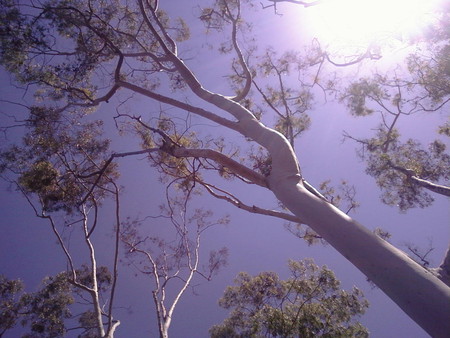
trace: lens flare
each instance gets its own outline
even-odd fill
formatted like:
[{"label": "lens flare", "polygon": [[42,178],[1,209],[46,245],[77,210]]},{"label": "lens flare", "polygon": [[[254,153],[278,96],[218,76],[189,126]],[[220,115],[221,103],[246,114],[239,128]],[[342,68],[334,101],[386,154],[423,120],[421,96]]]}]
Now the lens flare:
[{"label": "lens flare", "polygon": [[310,8],[313,30],[314,33],[319,40],[328,44],[367,44],[371,42],[389,38],[399,39],[398,40],[418,34],[433,18],[433,9],[436,5],[436,0],[328,0],[321,4]]}]

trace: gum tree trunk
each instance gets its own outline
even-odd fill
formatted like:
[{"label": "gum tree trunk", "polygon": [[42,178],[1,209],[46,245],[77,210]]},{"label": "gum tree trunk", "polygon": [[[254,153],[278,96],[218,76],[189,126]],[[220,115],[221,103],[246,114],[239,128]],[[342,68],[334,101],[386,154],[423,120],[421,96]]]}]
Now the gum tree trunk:
[{"label": "gum tree trunk", "polygon": [[269,151],[272,161],[271,173],[267,178],[267,186],[287,208],[320,235],[341,254],[345,257],[372,281],[406,313],[414,321],[433,337],[448,337],[450,330],[450,288],[430,272],[425,269],[411,259],[403,252],[377,236],[332,205],[308,192],[301,183],[302,177],[296,156],[287,139],[280,133],[263,125],[250,111],[231,99],[204,89],[194,75],[184,63],[170,52],[169,57],[194,94],[200,98],[233,116],[237,122],[227,120],[223,124],[218,114],[212,119],[207,116],[199,114],[228,128],[232,129],[253,140]]}]

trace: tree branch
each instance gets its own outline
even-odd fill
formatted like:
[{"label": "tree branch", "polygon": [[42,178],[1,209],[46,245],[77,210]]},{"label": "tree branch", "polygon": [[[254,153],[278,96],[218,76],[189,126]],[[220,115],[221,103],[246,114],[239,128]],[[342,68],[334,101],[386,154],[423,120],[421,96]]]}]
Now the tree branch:
[{"label": "tree branch", "polygon": [[[238,208],[252,213],[274,217],[292,222],[299,223],[304,223],[300,218],[294,215],[273,210],[266,209],[258,207],[254,205],[251,206],[244,203],[236,197],[230,193],[224,190],[210,184],[200,181],[196,181],[199,183],[213,196],[219,199],[224,200]],[[215,192],[218,191],[223,194]]]},{"label": "tree branch", "polygon": [[433,183],[429,181],[420,178],[416,176],[414,171],[411,169],[404,168],[397,166],[393,164],[389,161],[389,166],[393,169],[402,173],[406,175],[409,180],[422,187],[441,195],[445,196],[450,197],[450,187]]},{"label": "tree branch", "polygon": [[252,170],[236,161],[221,153],[217,151],[210,149],[192,149],[181,147],[177,147],[169,152],[170,154],[176,157],[188,157],[205,158],[210,159],[225,167],[230,170],[234,173],[258,185],[266,188],[267,186],[266,178],[262,175]]}]

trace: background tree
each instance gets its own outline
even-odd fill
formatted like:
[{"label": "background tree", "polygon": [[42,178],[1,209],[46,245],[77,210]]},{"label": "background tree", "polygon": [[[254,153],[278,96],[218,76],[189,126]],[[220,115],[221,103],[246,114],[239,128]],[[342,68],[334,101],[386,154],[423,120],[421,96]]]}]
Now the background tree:
[{"label": "background tree", "polygon": [[0,337],[8,330],[15,326],[19,318],[19,313],[21,306],[19,303],[19,298],[20,294],[23,289],[23,283],[19,280],[9,280],[1,274],[0,277],[0,294],[1,298],[0,309]]},{"label": "background tree", "polygon": [[[450,196],[450,188],[438,183],[449,181],[448,170],[450,163],[450,156],[445,152],[446,146],[442,140],[437,139],[430,144],[427,149],[423,149],[421,143],[413,139],[402,141],[400,131],[397,126],[401,117],[405,117],[424,111],[422,96],[411,97],[408,92],[417,95],[410,84],[400,84],[398,79],[391,80],[378,76],[371,80],[363,79],[351,85],[342,97],[353,114],[357,116],[369,115],[379,109],[382,122],[377,129],[377,135],[370,139],[357,139],[349,135],[346,137],[355,139],[361,146],[360,155],[363,159],[367,159],[367,173],[376,178],[378,184],[383,191],[382,201],[387,204],[397,206],[403,211],[409,208],[429,206],[434,199],[429,192]],[[370,108],[370,102],[377,107]]]},{"label": "background tree", "polygon": [[[88,309],[81,317],[83,321],[90,317],[89,326],[84,321],[80,327],[87,330],[86,337],[94,331],[96,336],[112,336],[120,322],[112,318],[112,312],[117,275],[119,227],[117,223],[112,262],[112,273],[99,266],[92,237],[100,220],[99,211],[106,198],[111,197],[116,201],[114,209],[119,222],[118,186],[113,182],[117,175],[113,165],[103,171],[102,177],[97,177],[91,172],[97,172],[104,161],[102,157],[108,152],[109,141],[101,138],[101,121],[83,123],[79,121],[85,113],[72,111],[64,118],[57,110],[35,107],[29,107],[30,117],[23,121],[28,130],[21,145],[13,146],[1,153],[2,161],[2,177],[23,194],[37,217],[47,221],[67,261],[68,270],[54,277],[48,277],[41,292],[35,295],[29,294],[25,305],[32,331],[51,336],[59,336],[68,330],[63,320],[70,317],[65,307],[71,304],[75,293],[87,304]],[[74,241],[85,249],[84,258],[75,250],[69,249]],[[66,228],[74,228],[75,236],[64,236]],[[46,311],[54,311],[54,307],[61,307],[60,314],[52,315]],[[108,293],[108,305],[103,304],[102,293]],[[87,261],[86,265],[75,263],[78,259]],[[106,281],[111,286],[108,290],[103,287]],[[50,323],[52,316],[56,316],[55,321]]]},{"label": "background tree", "polygon": [[229,317],[221,324],[210,328],[211,337],[289,337],[294,336],[309,337],[326,336],[368,337],[368,332],[360,323],[354,321],[354,317],[362,315],[368,305],[361,292],[356,288],[349,292],[340,289],[340,283],[335,277],[332,271],[324,267],[319,267],[312,260],[290,261],[289,266],[291,277],[284,281],[279,279],[278,275],[272,272],[263,272],[253,277],[243,271],[236,277],[234,286],[228,286],[219,302],[220,307],[231,310]]},{"label": "background tree", "polygon": [[[24,284],[19,280],[9,280],[2,276],[2,292],[5,301],[1,303],[2,316],[6,320],[2,322],[2,334],[11,329],[19,322],[28,332],[21,337],[59,337],[67,335],[72,331],[78,331],[80,337],[98,337],[98,326],[95,315],[89,307],[78,315],[73,315],[71,309],[78,311],[84,307],[74,305],[87,301],[79,286],[71,282],[70,273],[62,272],[55,276],[44,278],[37,292],[23,292]],[[100,267],[97,271],[97,277],[100,293],[105,294],[108,290],[112,280],[111,275],[106,267]],[[93,281],[87,266],[83,266],[81,270],[76,271],[81,285],[92,287]]]},{"label": "background tree", "polygon": [[[15,170],[14,151],[6,151],[4,168],[18,173],[24,193],[35,193],[42,203],[44,211],[71,211],[83,205],[95,209],[95,196],[109,193],[117,202],[118,190],[113,178],[115,158],[135,155],[148,155],[163,177],[179,180],[180,190],[201,187],[212,196],[226,201],[240,209],[308,225],[375,283],[414,320],[432,335],[440,336],[447,332],[449,288],[401,252],[366,229],[336,208],[305,181],[294,152],[294,140],[309,124],[304,112],[311,104],[309,90],[288,90],[288,81],[283,81],[283,75],[296,67],[299,61],[295,53],[286,53],[280,58],[269,51],[257,61],[250,24],[243,19],[253,5],[248,1],[216,1],[209,7],[200,9],[199,18],[221,43],[216,46],[230,66],[229,78],[233,85],[225,89],[215,83],[209,91],[190,66],[189,58],[182,58],[183,51],[189,50],[187,23],[180,19],[170,20],[157,1],[140,0],[135,3],[75,1],[52,1],[42,4],[3,0],[1,10],[1,63],[14,77],[15,83],[26,87],[46,103],[37,107],[43,111],[54,111],[61,115],[50,124],[58,125],[74,112],[81,114],[112,102],[116,105],[116,122],[121,131],[134,124],[134,135],[138,137],[141,149],[128,152],[117,151],[81,162],[96,169],[79,173],[70,166],[69,175],[60,177],[59,161],[38,158],[33,154],[25,169]],[[212,173],[217,173],[225,186],[231,178],[246,185],[250,200],[263,189],[273,193],[280,206],[274,210],[248,203],[221,185],[211,183]],[[141,97],[159,102],[166,116],[135,111],[135,107],[128,103],[132,98]],[[319,61],[315,58],[304,63],[314,76],[312,83],[317,83],[328,54],[319,53]],[[224,128],[224,138],[209,136],[202,119]],[[278,115],[274,121],[271,115],[263,116],[254,101],[258,99],[255,90],[259,93],[260,106],[268,106]],[[69,189],[72,179],[83,182],[83,189]],[[369,54],[362,54],[347,65],[362,61]],[[275,77],[277,87],[263,85]],[[97,326],[101,329],[100,311],[97,305]],[[109,324],[106,332],[111,332],[113,316],[109,313]],[[90,232],[85,224],[84,237],[89,240]],[[116,222],[115,234],[117,239],[121,222]],[[245,138],[229,137],[232,131]],[[98,303],[94,288],[92,294],[94,304]],[[301,78],[306,71],[303,65],[299,70]],[[83,120],[91,120],[90,115],[82,115]],[[57,189],[57,183],[63,186],[67,189]],[[218,91],[234,94],[225,96]],[[262,73],[254,72],[260,66]],[[75,143],[72,151],[78,151]],[[262,75],[271,76],[263,80]]]},{"label": "background tree", "polygon": [[[127,262],[137,268],[140,273],[151,278],[152,285],[151,290],[152,299],[155,307],[159,333],[160,337],[167,337],[176,306],[183,295],[199,276],[209,281],[227,262],[228,251],[226,247],[217,250],[210,251],[208,264],[202,264],[200,255],[201,239],[202,233],[215,225],[228,223],[227,217],[211,222],[212,212],[199,209],[189,210],[188,196],[181,199],[168,198],[168,207],[162,205],[159,217],[169,219],[174,230],[170,235],[162,237],[155,234],[148,236],[143,236],[142,228],[144,221],[128,220],[124,225],[121,235],[121,239],[126,249],[125,258]],[[192,190],[188,189],[188,195]]]}]

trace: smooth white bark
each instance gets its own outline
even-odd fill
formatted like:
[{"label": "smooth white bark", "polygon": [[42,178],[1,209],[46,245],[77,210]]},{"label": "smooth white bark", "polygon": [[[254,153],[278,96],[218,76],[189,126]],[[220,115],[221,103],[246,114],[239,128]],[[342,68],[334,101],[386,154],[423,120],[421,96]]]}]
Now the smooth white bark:
[{"label": "smooth white bark", "polygon": [[361,271],[395,302],[400,308],[433,337],[448,337],[450,330],[450,288],[428,271],[412,260],[405,254],[363,227],[338,209],[313,195],[293,179],[287,179],[272,186],[272,190],[281,202],[305,222]]},{"label": "smooth white bark", "polygon": [[[195,78],[186,75],[185,79],[195,94],[206,101],[227,112],[237,119],[237,123],[232,121],[232,129],[253,140],[268,150],[272,159],[272,171],[267,179],[268,187],[288,209],[321,236],[371,280],[407,314],[419,325],[433,337],[447,337],[450,330],[450,288],[431,273],[420,266],[405,254],[371,232],[332,205],[308,192],[301,182],[302,178],[295,153],[286,138],[275,130],[266,127],[255,118],[252,113],[237,103],[223,96],[206,91],[197,83]],[[217,116],[213,121],[219,123]],[[227,120],[225,127],[231,123]],[[152,98],[145,92],[140,92]],[[184,156],[189,154],[178,154]],[[202,112],[201,116],[206,117]]]},{"label": "smooth white bark", "polygon": [[329,203],[315,196],[306,190],[301,182],[300,172],[292,165],[292,160],[295,156],[287,140],[283,137],[272,132],[267,133],[262,129],[257,141],[268,149],[272,156],[272,172],[268,180],[269,187],[280,201],[295,215],[300,218],[353,264],[394,301],[400,308],[433,337],[448,337],[450,330],[450,288],[431,273],[412,260],[407,255],[365,228]]},{"label": "smooth white bark", "polygon": [[[167,32],[160,26],[162,38],[147,16],[142,3],[140,1],[142,13],[151,32],[157,37],[165,57],[182,77],[194,95],[234,117],[235,122],[200,108],[187,105],[171,98],[160,95],[131,83],[116,79],[116,85],[136,92],[161,102],[181,108],[208,119],[252,139],[268,150],[272,159],[272,171],[267,179],[268,187],[287,208],[320,235],[370,279],[407,313],[413,320],[434,337],[448,337],[450,330],[450,288],[432,274],[413,261],[405,254],[366,229],[330,204],[308,192],[301,182],[302,178],[294,151],[285,137],[276,131],[266,127],[256,119],[251,112],[232,99],[205,89],[188,67],[177,55],[173,40],[167,39]],[[150,8],[154,20],[157,21],[156,13]]]}]

